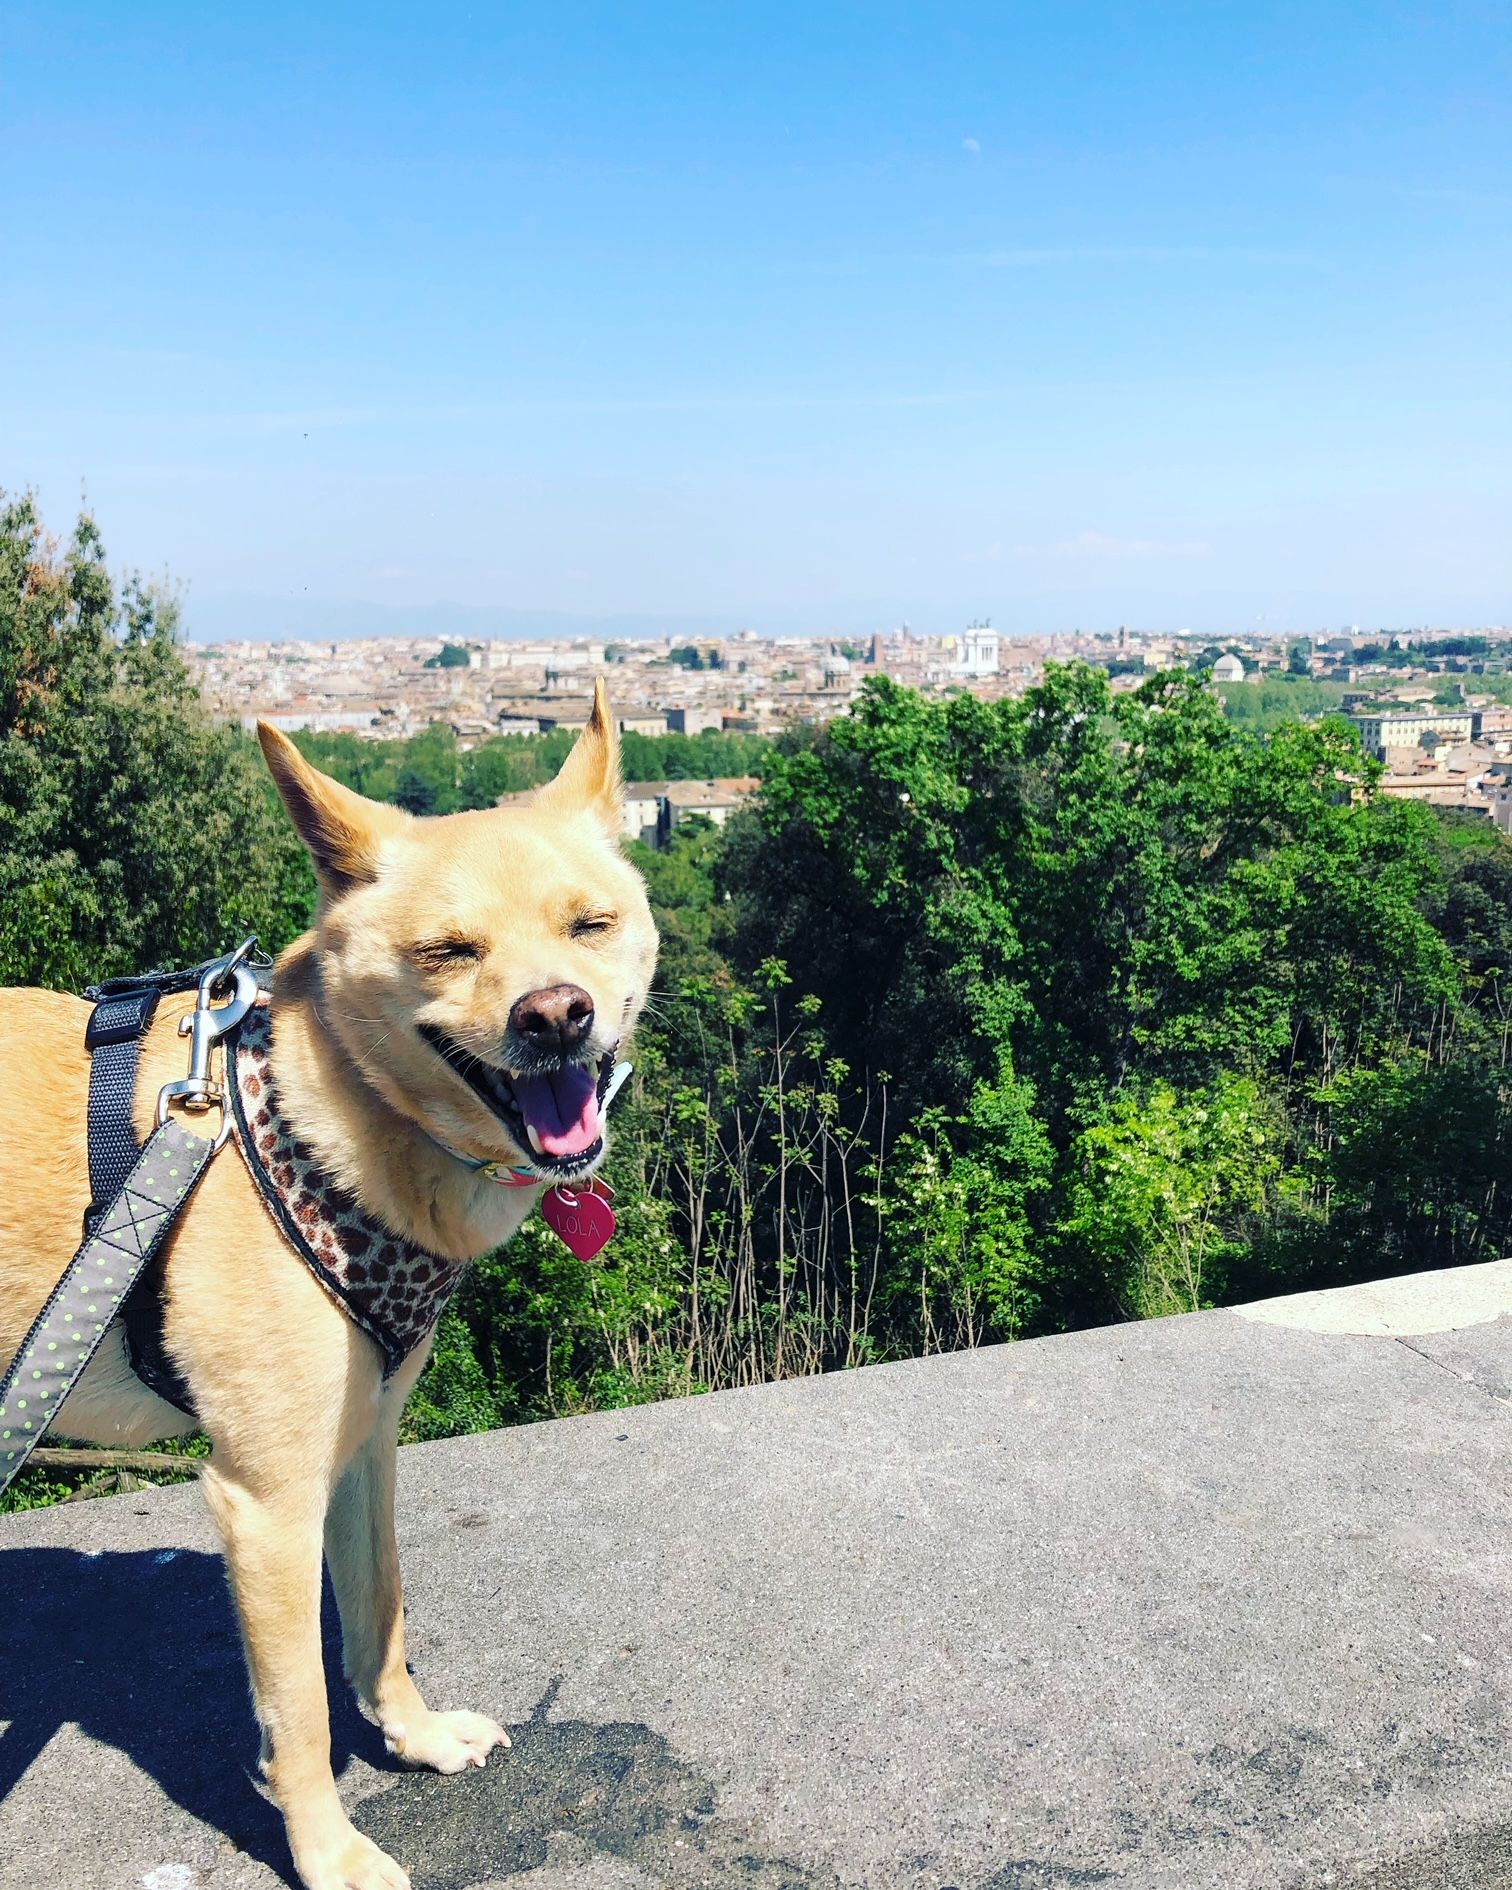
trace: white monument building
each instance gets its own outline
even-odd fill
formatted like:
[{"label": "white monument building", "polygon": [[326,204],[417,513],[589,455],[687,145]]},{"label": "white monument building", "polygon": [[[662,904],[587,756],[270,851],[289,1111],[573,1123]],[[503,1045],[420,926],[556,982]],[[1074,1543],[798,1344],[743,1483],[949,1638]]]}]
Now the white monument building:
[{"label": "white monument building", "polygon": [[959,640],[957,660],[953,667],[955,673],[968,678],[995,676],[999,673],[1000,653],[999,633],[984,622],[970,624]]}]

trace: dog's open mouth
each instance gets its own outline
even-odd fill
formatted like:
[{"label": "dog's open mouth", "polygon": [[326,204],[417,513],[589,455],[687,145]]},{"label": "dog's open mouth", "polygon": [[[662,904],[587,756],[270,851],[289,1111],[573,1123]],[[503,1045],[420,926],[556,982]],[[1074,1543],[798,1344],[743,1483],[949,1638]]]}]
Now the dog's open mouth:
[{"label": "dog's open mouth", "polygon": [[547,1173],[578,1173],[593,1163],[603,1151],[602,1106],[613,1075],[616,1058],[612,1049],[594,1064],[566,1063],[553,1068],[522,1073],[507,1071],[483,1060],[433,1026],[422,1023],[420,1032],[503,1126],[536,1168]]}]

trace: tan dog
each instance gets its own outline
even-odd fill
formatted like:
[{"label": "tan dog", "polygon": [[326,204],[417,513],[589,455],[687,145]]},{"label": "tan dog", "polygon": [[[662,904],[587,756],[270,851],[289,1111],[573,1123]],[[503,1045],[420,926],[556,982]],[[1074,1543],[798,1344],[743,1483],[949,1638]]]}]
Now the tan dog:
[{"label": "tan dog", "polygon": [[[315,927],[282,955],[275,978],[273,1067],[285,1115],[331,1176],[387,1227],[460,1264],[507,1240],[540,1198],[539,1187],[503,1188],[455,1156],[527,1166],[545,1182],[587,1175],[604,1155],[594,1105],[538,1112],[546,1135],[530,1133],[530,1088],[558,1076],[575,1097],[634,1028],[653,971],[657,941],[641,880],[618,850],[620,788],[617,734],[599,683],[592,717],[558,777],[525,810],[468,812],[424,821],[367,801],[312,769],[282,734],[261,725],[259,738],[286,805],[315,862],[322,892]],[[166,1341],[214,1447],[201,1482],[223,1538],[263,1735],[263,1767],[284,1814],[295,1865],[308,1890],[402,1890],[407,1874],[349,1823],[333,1783],[318,1614],[323,1549],[341,1610],[345,1672],[398,1755],[446,1773],[481,1764],[506,1733],[475,1712],[432,1712],[408,1675],[393,1516],[396,1434],[402,1403],[424,1363],[424,1345],[385,1384],[379,1352],[283,1242],[234,1148],[213,1161],[168,1248]],[[87,1200],[85,1003],[57,993],[0,993],[0,1370],[7,1363],[74,1250]],[[193,1427],[134,1377],[115,1328],[60,1413],[57,1431],[83,1441],[137,1446]],[[165,1000],[141,1054],[136,1130],[145,1136],[159,1086],[182,1075],[186,1056],[175,1026],[192,999]],[[501,1075],[522,1070],[518,1095]]]}]

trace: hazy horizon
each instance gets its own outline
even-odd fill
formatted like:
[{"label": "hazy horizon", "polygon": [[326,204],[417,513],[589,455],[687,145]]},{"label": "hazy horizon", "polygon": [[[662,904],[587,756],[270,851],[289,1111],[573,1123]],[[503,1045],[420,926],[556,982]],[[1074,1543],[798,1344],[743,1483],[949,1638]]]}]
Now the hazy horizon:
[{"label": "hazy horizon", "polygon": [[[366,638],[441,638],[464,642],[480,640],[726,638],[748,631],[764,639],[802,636],[861,639],[894,631],[909,620],[901,618],[834,623],[811,621],[754,623],[715,613],[675,617],[613,612],[599,615],[503,606],[463,605],[445,600],[419,606],[373,604],[356,599],[283,601],[245,596],[218,598],[208,620],[219,627],[212,630],[187,596],[185,631],[191,642],[360,640]],[[1264,625],[1208,629],[1186,624],[1159,627],[1138,623],[1047,624],[1036,629],[1007,627],[988,615],[986,620],[1006,637],[1111,636],[1126,628],[1131,636],[1231,637],[1270,634]],[[1505,629],[1502,624],[1339,624],[1276,627],[1276,634],[1311,636],[1339,634],[1349,630],[1386,635],[1444,634]],[[908,622],[910,631],[923,636],[959,633],[967,623],[963,620]]]}]

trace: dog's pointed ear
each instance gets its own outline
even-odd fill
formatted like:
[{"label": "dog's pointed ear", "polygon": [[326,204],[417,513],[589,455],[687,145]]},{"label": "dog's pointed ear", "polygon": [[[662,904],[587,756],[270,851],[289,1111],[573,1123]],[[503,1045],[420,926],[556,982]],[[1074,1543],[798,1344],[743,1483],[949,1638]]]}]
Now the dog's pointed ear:
[{"label": "dog's pointed ear", "polygon": [[286,735],[265,721],[257,722],[257,734],[266,762],[295,828],[311,854],[322,889],[332,897],[375,878],[384,841],[403,831],[412,818],[404,810],[370,801],[315,769]]},{"label": "dog's pointed ear", "polygon": [[555,778],[537,795],[537,805],[564,814],[587,811],[593,815],[613,838],[620,833],[623,796],[619,734],[610,706],[606,686],[602,678],[596,680],[592,711],[572,750]]}]

